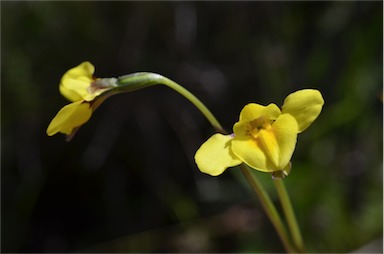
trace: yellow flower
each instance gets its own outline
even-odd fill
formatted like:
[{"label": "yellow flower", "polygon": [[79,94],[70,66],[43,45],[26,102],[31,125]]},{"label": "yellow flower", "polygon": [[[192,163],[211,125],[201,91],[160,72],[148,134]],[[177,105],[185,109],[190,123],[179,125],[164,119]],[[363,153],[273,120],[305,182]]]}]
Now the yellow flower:
[{"label": "yellow flower", "polygon": [[104,93],[116,87],[116,79],[113,78],[109,79],[98,79],[93,77],[93,75],[95,68],[90,62],[84,62],[79,65],[67,71],[62,78],[59,87],[60,93],[72,103],[63,107],[52,120],[47,129],[47,134],[51,136],[59,132],[68,135],[70,138],[78,128],[89,120],[93,112],[108,95]]},{"label": "yellow flower", "polygon": [[245,106],[241,111],[239,121],[233,125],[233,134],[227,135],[219,134],[215,134],[204,143],[202,145],[195,154],[195,160],[197,165],[202,172],[215,176],[221,174],[229,167],[235,166],[244,163],[257,170],[264,172],[274,172],[281,171],[288,167],[296,145],[297,138],[297,134],[303,131],[317,118],[321,111],[324,101],[320,92],[312,89],[304,89],[293,93],[286,97],[281,110],[274,103],[267,106],[251,103]]}]

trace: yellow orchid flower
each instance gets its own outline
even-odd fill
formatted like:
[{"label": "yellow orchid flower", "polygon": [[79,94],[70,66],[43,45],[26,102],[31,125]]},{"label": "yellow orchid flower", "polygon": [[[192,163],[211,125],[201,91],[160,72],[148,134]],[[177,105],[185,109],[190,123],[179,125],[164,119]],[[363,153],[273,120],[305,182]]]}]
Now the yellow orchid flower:
[{"label": "yellow orchid flower", "polygon": [[78,128],[89,120],[93,112],[106,97],[104,93],[116,87],[116,79],[112,78],[108,79],[98,79],[93,77],[93,75],[95,68],[90,62],[84,62],[79,65],[67,71],[62,78],[59,87],[60,93],[72,103],[65,106],[60,110],[52,120],[47,129],[47,134],[51,136],[59,132],[65,134],[70,138]]},{"label": "yellow orchid flower", "polygon": [[263,106],[255,103],[251,103],[245,106],[241,111],[239,121],[233,125],[233,134],[227,135],[219,134],[215,134],[204,143],[201,146],[195,154],[195,160],[198,167],[202,172],[215,176],[222,174],[228,167],[232,167],[244,163],[253,168],[259,171],[266,172],[274,172],[281,171],[289,167],[290,161],[296,145],[297,138],[297,134],[303,131],[317,118],[321,111],[324,101],[321,94],[318,90],[308,89],[304,89],[293,93],[287,96],[281,110],[274,104]]}]

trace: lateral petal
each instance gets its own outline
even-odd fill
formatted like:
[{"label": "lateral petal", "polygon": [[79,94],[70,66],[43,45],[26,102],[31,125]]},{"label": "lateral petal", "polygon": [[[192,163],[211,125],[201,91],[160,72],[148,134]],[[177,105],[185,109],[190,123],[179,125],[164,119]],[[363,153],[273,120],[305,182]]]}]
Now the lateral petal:
[{"label": "lateral petal", "polygon": [[214,134],[204,143],[201,146],[197,151],[195,155],[195,161],[197,165],[201,172],[206,173],[210,175],[215,176],[222,174],[228,167],[232,167],[241,164],[242,161],[237,158],[233,153],[230,148],[233,137],[230,135]]},{"label": "lateral petal", "polygon": [[321,94],[318,90],[310,89],[303,89],[305,90],[300,90],[291,94],[287,96],[282,107],[282,114],[289,114],[293,116],[296,120],[298,124],[298,131],[299,133],[303,131],[317,118],[321,111],[324,104],[324,100]]}]

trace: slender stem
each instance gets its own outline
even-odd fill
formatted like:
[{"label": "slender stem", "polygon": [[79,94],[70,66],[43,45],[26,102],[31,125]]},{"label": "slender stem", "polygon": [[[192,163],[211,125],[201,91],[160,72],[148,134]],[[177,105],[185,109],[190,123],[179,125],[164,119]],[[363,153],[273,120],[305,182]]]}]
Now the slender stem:
[{"label": "slender stem", "polygon": [[196,97],[190,92],[180,85],[173,81],[167,78],[163,77],[163,84],[171,88],[182,95],[195,105],[202,113],[208,120],[215,129],[221,132],[224,132],[224,130],[220,123],[218,121],[206,106]]},{"label": "slender stem", "polygon": [[296,253],[296,251],[291,244],[285,226],[282,221],[276,209],[269,196],[258,180],[251,174],[250,169],[247,165],[241,164],[239,167],[251,186],[259,198],[264,209],[269,218],[278,234],[287,252],[292,253]]},{"label": "slender stem", "polygon": [[223,128],[214,116],[198,98],[193,95],[193,94],[177,83],[159,74],[143,72],[131,74],[125,76],[119,77],[118,82],[119,86],[115,89],[114,89],[113,93],[126,92],[144,88],[150,86],[154,85],[159,84],[165,85],[174,90],[183,96],[196,106],[201,112],[208,120],[215,129],[220,132],[225,132]]},{"label": "slender stem", "polygon": [[283,181],[281,178],[274,178],[273,181],[275,185],[285,216],[288,223],[289,229],[291,233],[294,243],[296,247],[300,254],[301,253],[305,252],[305,248],[304,244],[297,221],[291,202]]}]

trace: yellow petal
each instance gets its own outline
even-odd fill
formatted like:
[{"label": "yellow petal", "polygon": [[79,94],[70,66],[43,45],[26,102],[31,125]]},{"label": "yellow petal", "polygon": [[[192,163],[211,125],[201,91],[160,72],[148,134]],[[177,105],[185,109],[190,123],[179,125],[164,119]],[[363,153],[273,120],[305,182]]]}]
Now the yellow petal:
[{"label": "yellow petal", "polygon": [[78,93],[63,86],[62,83],[61,83],[59,87],[59,90],[62,95],[67,99],[72,102],[82,101],[84,100],[82,96]]},{"label": "yellow petal", "polygon": [[278,106],[274,104],[270,104],[267,106],[260,105],[255,103],[250,103],[245,106],[242,110],[240,114],[240,118],[239,121],[243,121],[243,120],[247,121],[251,121],[258,118],[262,116],[267,116],[269,119],[274,120],[281,114],[280,110]]},{"label": "yellow petal", "polygon": [[74,129],[82,125],[89,120],[92,114],[92,111],[90,107],[90,104],[82,101],[78,101],[67,105],[62,108],[53,119],[49,125],[47,129],[47,135],[51,136],[59,132],[67,135],[71,134]]},{"label": "yellow petal", "polygon": [[276,165],[279,170],[283,170],[291,160],[292,155],[295,149],[297,139],[298,127],[296,120],[292,116],[288,114],[282,114],[272,125],[272,131],[274,134],[278,147],[278,159]]},{"label": "yellow petal", "polygon": [[249,133],[250,122],[261,117],[266,117],[264,118],[268,121],[277,119],[280,114],[280,110],[277,105],[273,104],[269,104],[268,106],[265,106],[253,103],[250,103],[245,106],[242,110],[240,114],[240,117],[238,122],[234,124],[233,128],[233,132],[234,132],[236,136],[247,135],[248,131]]},{"label": "yellow petal", "polygon": [[83,100],[92,101],[96,96],[89,93],[88,88],[94,80],[93,75],[95,69],[93,65],[89,62],[84,62],[79,65],[67,71],[63,76],[61,80],[60,86],[60,90],[61,94],[69,100],[73,102]]},{"label": "yellow petal", "polygon": [[310,89],[303,89],[305,90],[300,90],[291,94],[287,96],[282,107],[282,114],[286,113],[292,115],[296,120],[298,124],[298,132],[301,132],[308,128],[311,123],[317,118],[321,111],[323,106],[324,102],[323,98],[321,94],[318,90]]},{"label": "yellow petal", "polygon": [[215,176],[222,174],[227,168],[241,164],[241,162],[232,152],[230,148],[231,144],[232,136],[230,135],[215,134],[208,139],[205,143],[203,143],[196,153],[195,158],[196,163],[201,172],[206,173],[210,175]]},{"label": "yellow petal", "polygon": [[280,151],[278,142],[274,132],[273,133],[272,129],[269,130],[265,130],[263,129],[259,131],[259,132],[257,141],[261,149],[266,155],[267,159],[269,159],[274,166],[275,164],[275,168],[278,168],[279,159],[280,155]]},{"label": "yellow petal", "polygon": [[275,166],[271,162],[268,158],[261,145],[261,144],[250,138],[246,136],[235,136],[231,143],[231,148],[233,152],[238,158],[251,167],[260,171],[267,172],[271,172],[277,170]]},{"label": "yellow petal", "polygon": [[289,163],[295,147],[297,136],[297,124],[295,119],[291,115],[285,114],[279,117],[272,125],[272,129],[261,129],[256,139],[249,135],[235,135],[235,136],[231,143],[232,144],[231,148],[235,155],[245,163],[254,169],[265,172],[271,172],[281,170]]},{"label": "yellow petal", "polygon": [[241,120],[243,121],[236,122],[233,127],[233,131],[236,137],[237,136],[247,136],[249,134],[250,122],[251,121],[245,120]]}]

